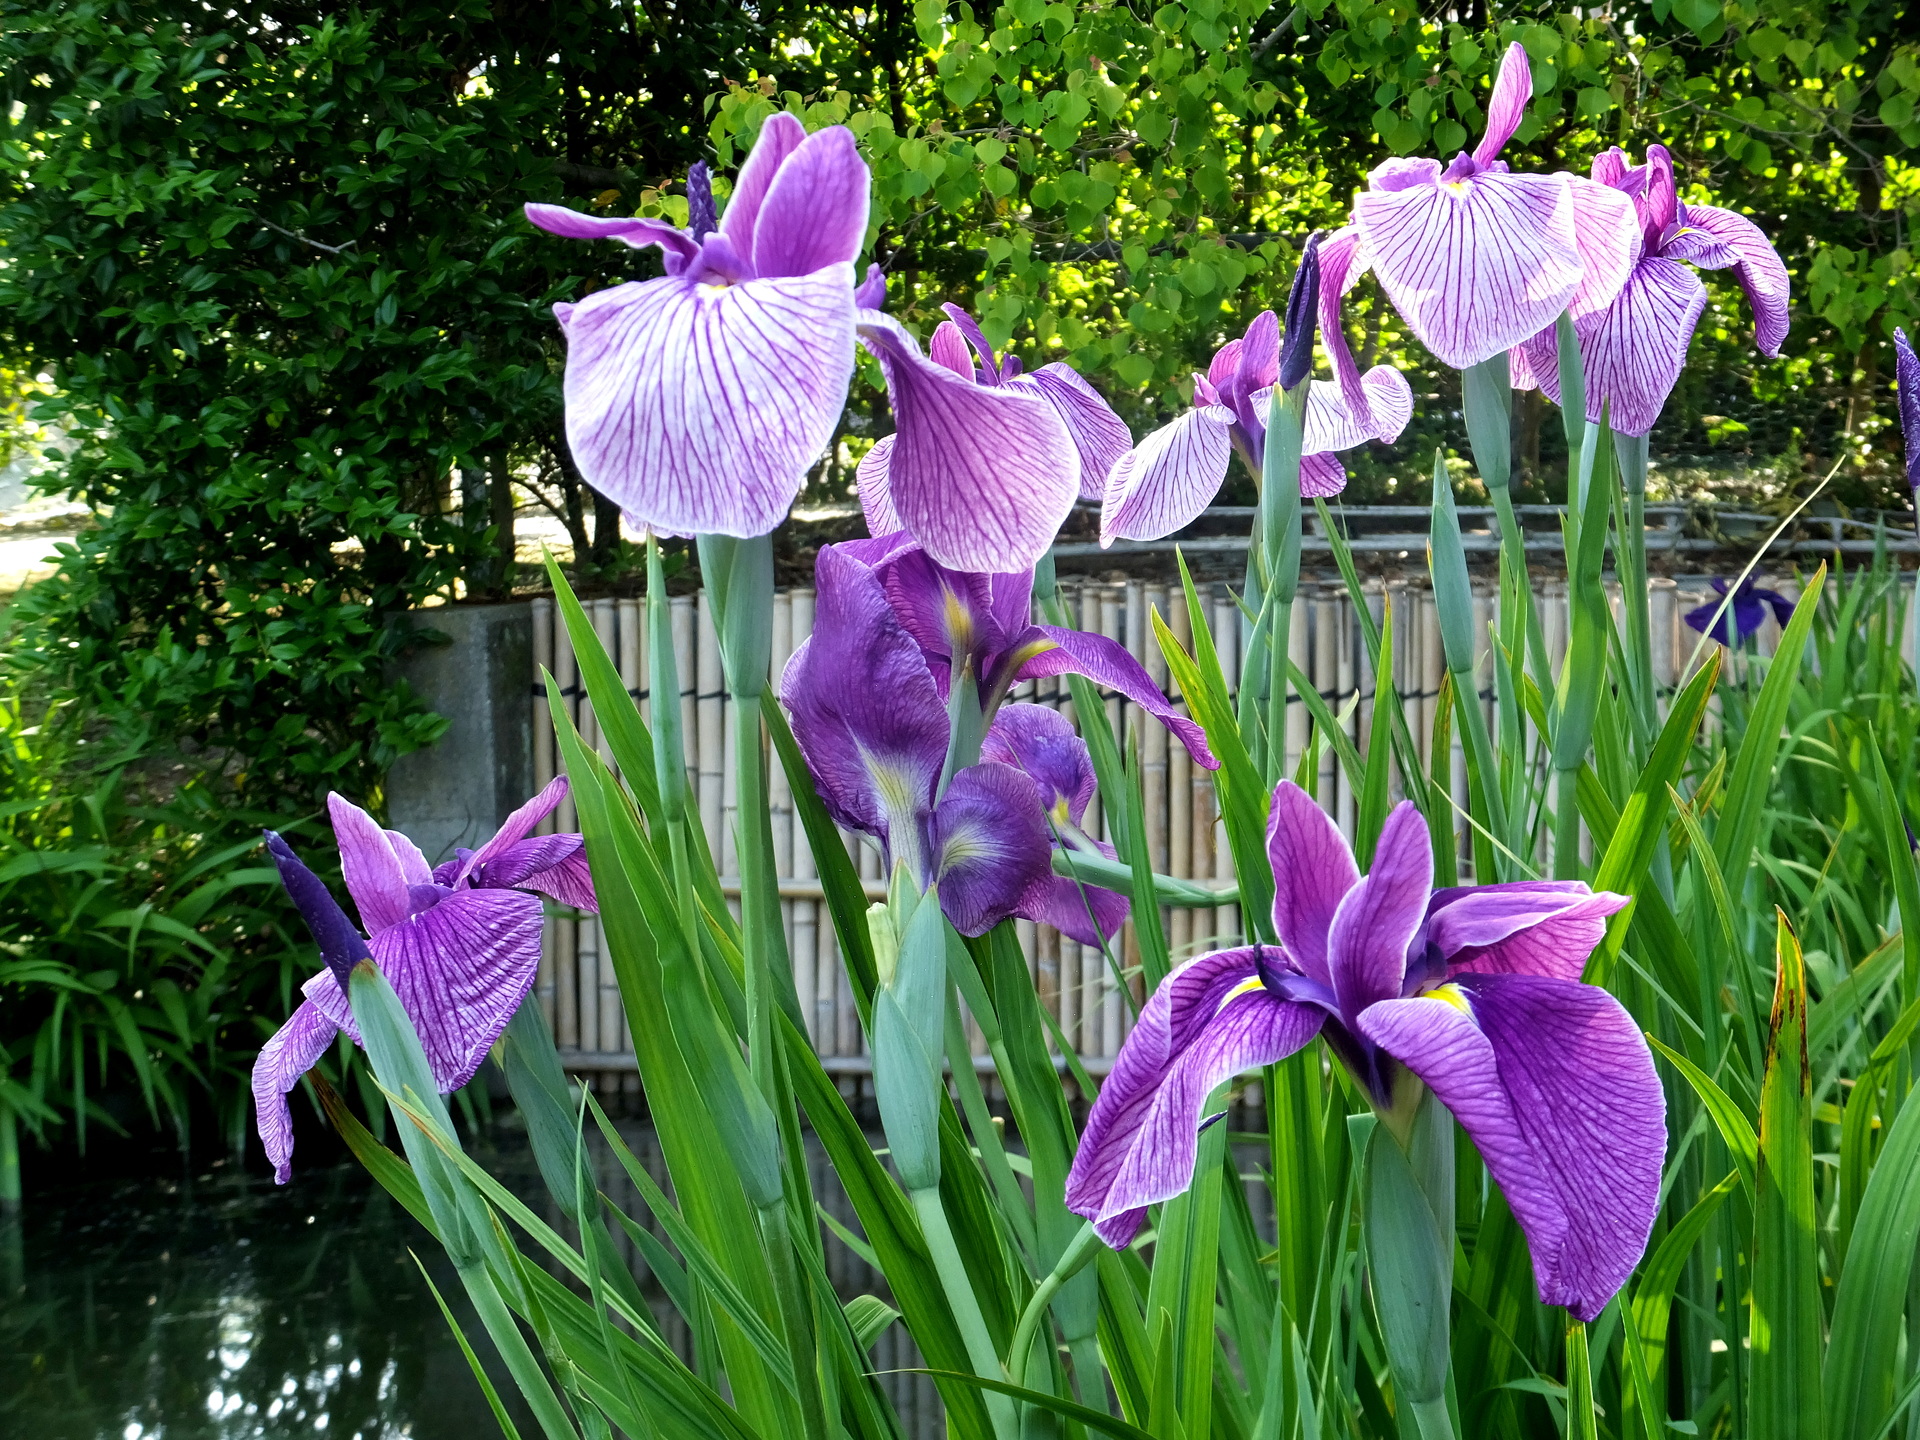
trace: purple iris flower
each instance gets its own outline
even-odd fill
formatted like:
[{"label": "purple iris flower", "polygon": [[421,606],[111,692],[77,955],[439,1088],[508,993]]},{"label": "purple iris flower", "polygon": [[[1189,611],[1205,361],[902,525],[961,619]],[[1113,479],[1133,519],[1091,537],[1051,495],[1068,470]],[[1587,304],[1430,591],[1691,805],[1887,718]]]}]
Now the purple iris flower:
[{"label": "purple iris flower", "polygon": [[[1690,338],[1708,297],[1703,283],[1683,262],[1705,269],[1733,268],[1755,315],[1757,348],[1775,358],[1788,331],[1789,276],[1786,268],[1766,236],[1745,215],[1712,206],[1679,203],[1671,156],[1665,145],[1649,145],[1645,165],[1630,167],[1618,146],[1594,158],[1592,179],[1632,199],[1642,239],[1640,253],[1625,284],[1608,304],[1573,314],[1585,371],[1588,419],[1597,423],[1605,413],[1615,432],[1641,437],[1651,430],[1682,371]],[[1551,326],[1514,352],[1514,384],[1535,386],[1559,403],[1557,340]]]},{"label": "purple iris flower", "polygon": [[972,317],[950,303],[942,307],[950,318],[933,331],[926,355],[900,324],[874,309],[859,313],[859,339],[879,360],[886,378],[897,431],[876,443],[858,467],[858,491],[872,536],[906,530],[936,560],[957,570],[992,573],[1030,569],[1045,553],[1077,498],[1100,498],[1110,470],[1132,443],[1126,426],[1087,381],[1060,361],[1026,375],[1017,356],[997,357]]},{"label": "purple iris flower", "polygon": [[[1796,604],[1781,592],[1759,586],[1750,575],[1732,589],[1732,599],[1722,610],[1722,602],[1709,602],[1687,612],[1683,618],[1688,625],[1725,646],[1738,646],[1759,631],[1769,607],[1783,629],[1791,619]],[[1729,594],[1730,582],[1722,577],[1711,580],[1712,588],[1723,598]]]},{"label": "purple iris flower", "polygon": [[1920,363],[1903,328],[1895,328],[1896,372],[1899,412],[1906,457],[1906,472],[1910,487],[1920,496]]},{"label": "purple iris flower", "polygon": [[1355,198],[1352,225],[1330,236],[1322,250],[1322,323],[1350,409],[1363,424],[1365,405],[1338,320],[1339,296],[1370,266],[1408,327],[1444,364],[1464,370],[1549,328],[1564,311],[1606,305],[1625,283],[1640,246],[1632,205],[1618,190],[1569,174],[1514,174],[1496,156],[1523,121],[1532,83],[1526,51],[1515,42],[1503,59],[1488,103],[1486,131],[1474,151],[1461,153],[1447,166],[1432,158],[1392,159],[1371,172],[1368,189]]},{"label": "purple iris flower", "polygon": [[1477,1146],[1528,1239],[1541,1299],[1591,1321],[1633,1270],[1655,1219],[1666,1136],[1663,1094],[1645,1042],[1631,1017],[1605,990],[1578,982],[1586,959],[1627,898],[1566,881],[1433,889],[1427,824],[1409,802],[1396,807],[1384,825],[1372,870],[1363,878],[1334,822],[1299,787],[1284,781],[1275,793],[1268,833],[1279,946],[1240,948],[1202,956],[1174,971],[1149,1000],[1092,1109],[1067,1185],[1067,1204],[1116,1247],[1130,1242],[1151,1205],[1191,1185],[1203,1105],[1212,1089],[1238,1073],[1285,1058],[1320,1034],[1388,1120],[1408,1115],[1423,1083],[1454,1115]]},{"label": "purple iris flower", "polygon": [[278,1184],[289,1179],[293,1137],[286,1095],[342,1031],[361,1044],[345,989],[354,962],[370,957],[392,985],[418,1033],[439,1090],[446,1094],[468,1082],[533,985],[539,962],[543,907],[534,890],[581,909],[597,910],[582,839],[577,833],[533,837],[532,830],[566,797],[567,781],[561,776],[513,814],[488,843],[433,870],[407,836],[382,828],[368,813],[334,793],[328,801],[347,886],[366,932],[364,938],[325,886],[276,833],[266,839],[290,896],[308,924],[327,968],[304,983],[302,1003],[262,1049],[251,1074],[258,1130]]},{"label": "purple iris flower", "polygon": [[[1102,512],[1101,543],[1108,546],[1116,539],[1149,540],[1166,536],[1192,522],[1217,495],[1235,453],[1256,479],[1262,475],[1267,422],[1280,365],[1280,329],[1273,311],[1261,311],[1244,334],[1216,351],[1207,375],[1194,374],[1194,408],[1148,436],[1119,460],[1108,479]],[[1346,472],[1334,453],[1373,439],[1391,443],[1412,417],[1412,396],[1404,375],[1382,364],[1355,378],[1369,400],[1364,420],[1354,416],[1338,383],[1315,380],[1309,388],[1305,418],[1300,490],[1305,497],[1330,497],[1345,489]]]},{"label": "purple iris flower", "polygon": [[564,385],[568,442],[583,478],[619,504],[635,523],[678,534],[762,535],[780,523],[838,422],[854,368],[855,260],[865,239],[870,177],[850,131],[836,125],[808,135],[797,118],[781,112],[766,120],[717,225],[705,166],[697,165],[688,180],[690,228],[683,231],[659,219],[594,217],[557,206],[529,204],[526,216],[543,229],[576,239],[616,238],[635,248],[661,247],[667,275],[656,280],[618,285],[554,309],[569,345]]}]

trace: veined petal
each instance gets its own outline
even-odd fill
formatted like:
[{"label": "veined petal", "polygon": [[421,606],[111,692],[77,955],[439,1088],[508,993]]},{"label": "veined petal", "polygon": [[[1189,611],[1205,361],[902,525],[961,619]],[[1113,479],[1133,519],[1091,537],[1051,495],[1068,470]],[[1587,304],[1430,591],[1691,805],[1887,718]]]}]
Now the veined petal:
[{"label": "veined petal", "polygon": [[1091,384],[1065,363],[1054,362],[1026,375],[1015,376],[1006,382],[1011,389],[1030,389],[1042,395],[1053,407],[1073,440],[1080,462],[1080,499],[1100,499],[1111,470],[1133,443],[1128,428]]},{"label": "veined petal", "polygon": [[967,936],[979,936],[1018,910],[1024,898],[1041,882],[1051,877],[1051,841],[1044,823],[1040,793],[1030,778],[1011,767],[987,761],[958,771],[929,820],[927,852],[933,879],[938,883],[941,908],[956,930]]},{"label": "veined petal", "polygon": [[1396,368],[1379,364],[1359,378],[1367,396],[1367,411],[1357,418],[1349,408],[1339,383],[1315,380],[1310,386],[1304,422],[1303,450],[1307,455],[1322,454],[1352,448],[1369,440],[1395,441],[1412,417],[1413,401],[1409,384]]},{"label": "veined petal", "polygon": [[1459,369],[1476,364],[1547,327],[1566,308],[1583,276],[1568,177],[1484,172],[1464,180],[1392,192],[1370,191],[1357,195],[1353,214],[1375,272],[1404,321],[1442,362]]},{"label": "veined petal", "polygon": [[1341,301],[1370,266],[1362,251],[1358,230],[1350,225],[1331,234],[1320,246],[1319,334],[1331,362],[1346,412],[1353,424],[1371,434],[1381,433],[1379,423],[1371,412],[1371,400],[1357,364],[1351,353],[1341,317]]},{"label": "veined petal", "polygon": [[1018,680],[1073,673],[1083,675],[1105,688],[1117,691],[1159,721],[1184,744],[1194,762],[1211,771],[1220,765],[1206,743],[1204,731],[1198,724],[1178,714],[1141,664],[1117,641],[1102,636],[1055,626],[1034,626],[1019,644],[1052,642],[1023,663],[1015,674]]},{"label": "veined petal", "polygon": [[[288,1183],[294,1143],[291,1114],[285,1097],[326,1050],[339,1031],[310,1003],[301,1003],[286,1023],[263,1045],[252,1071],[251,1087],[256,1109],[256,1128],[278,1184]],[[336,986],[332,976],[322,976],[327,985]]]},{"label": "veined petal", "polygon": [[1000,573],[1030,569],[1045,554],[1079,492],[1079,459],[1071,436],[1050,403],[1037,394],[1007,387],[979,385],[927,360],[898,322],[876,312],[861,312],[860,338],[881,361],[897,426],[888,462],[888,491],[898,517],[932,557],[953,570]]},{"label": "veined petal", "polygon": [[[922,653],[889,604],[879,576],[859,560],[830,545],[820,550],[816,563],[816,609],[813,633],[788,662],[779,693],[791,716],[794,734],[835,823],[878,837],[892,848],[909,851],[918,845],[918,818],[930,803],[948,745],[948,721]],[[909,826],[907,834],[890,835],[895,825]]]},{"label": "veined petal", "polygon": [[854,366],[852,266],[842,261],[809,275],[716,286],[670,278],[596,291],[574,306],[563,323],[569,345],[564,384],[568,441],[583,477],[641,523],[681,534],[760,535],[778,525],[838,422]]},{"label": "veined petal", "polygon": [[1586,374],[1588,420],[1599,421],[1606,405],[1612,428],[1619,434],[1639,436],[1650,432],[1685,365],[1687,346],[1707,298],[1704,286],[1690,269],[1674,261],[1658,257],[1643,259],[1614,303],[1601,313],[1575,321]]},{"label": "veined petal", "polygon": [[1340,899],[1329,927],[1327,964],[1342,1016],[1351,1029],[1357,1017],[1376,1001],[1399,997],[1405,983],[1408,947],[1426,917],[1433,875],[1431,843],[1424,818],[1411,802],[1401,802],[1386,818],[1369,872]]},{"label": "veined petal", "polygon": [[876,441],[859,463],[856,470],[856,490],[870,537],[880,537],[900,532],[904,529],[890,495],[889,467],[894,438],[890,435]]},{"label": "veined petal", "polygon": [[539,792],[513,812],[490,839],[465,859],[453,883],[458,884],[478,867],[496,859],[505,851],[530,836],[542,821],[556,809],[568,794],[569,782],[565,776],[557,776]]},{"label": "veined petal", "polygon": [[700,246],[689,235],[666,221],[639,217],[601,217],[589,215],[556,205],[529,203],[523,207],[528,220],[539,228],[567,238],[586,239],[617,239],[637,250],[657,244],[671,257],[683,265],[698,255]]},{"label": "veined petal", "polygon": [[1342,899],[1359,881],[1358,869],[1348,844],[1331,817],[1301,787],[1284,779],[1274,791],[1267,825],[1267,853],[1275,878],[1274,929],[1288,955],[1307,977],[1330,987],[1329,938],[1332,921]]},{"label": "veined petal", "polygon": [[1337,456],[1329,453],[1304,455],[1301,464],[1300,486],[1303,499],[1330,498],[1341,493],[1347,484],[1347,472]]},{"label": "veined petal", "polygon": [[[1093,1106],[1065,1187],[1068,1209],[1093,1221],[1103,1241],[1117,1248],[1126,1245],[1138,1231],[1148,1205],[1180,1193],[1192,1183],[1202,1109],[1212,1089],[1241,1072],[1285,1058],[1309,1042],[1321,1027],[1324,1013],[1315,1006],[1282,1000],[1259,987],[1255,974],[1257,950],[1252,947],[1201,957],[1168,978],[1148,1001]],[[1185,1009],[1193,1020],[1178,1024],[1175,1008]]]},{"label": "veined petal", "polygon": [[808,138],[801,120],[787,112],[776,112],[763,122],[753,148],[738,173],[720,228],[743,258],[754,256],[757,221],[768,194],[783,164]]},{"label": "veined petal", "polygon": [[532,986],[539,964],[543,908],[536,897],[514,890],[470,889],[456,892],[407,922],[378,933],[370,942],[376,964],[392,986],[417,1031],[440,1092],[449,1093],[470,1080]]},{"label": "veined petal", "polygon": [[977,380],[976,365],[960,326],[951,321],[944,321],[935,327],[928,341],[927,358],[932,363],[970,380]]},{"label": "veined petal", "polygon": [[1154,431],[1116,461],[1107,479],[1101,519],[1101,544],[1110,545],[1114,539],[1153,540],[1175,532],[1196,519],[1219,490],[1231,460],[1231,411],[1222,405],[1192,409],[1169,424]]},{"label": "veined petal", "polygon": [[917,549],[898,554],[882,568],[881,578],[890,606],[921,649],[938,682],[939,672],[950,670],[955,660],[975,659],[977,677],[985,684],[984,655],[1005,647],[1020,632],[1002,633],[994,607],[994,581],[1000,577],[950,570]]},{"label": "veined petal", "polygon": [[780,165],[767,191],[755,223],[752,250],[754,272],[760,278],[804,276],[858,257],[865,240],[869,206],[870,175],[851,130],[837,124],[809,134]]},{"label": "veined petal", "polygon": [[364,928],[370,936],[406,920],[410,916],[408,868],[394,849],[388,833],[364,810],[335,793],[328,794],[328,807],[341,858],[343,876]]},{"label": "veined petal", "polygon": [[1046,706],[1027,703],[1005,704],[998,710],[982,744],[982,756],[1020,771],[1034,780],[1045,812],[1078,826],[1095,791],[1095,777],[1087,745],[1061,713]]},{"label": "veined petal", "polygon": [[535,890],[576,908],[597,913],[597,902],[593,889],[582,835],[571,833],[525,838],[501,850],[474,872],[479,888],[511,888]]},{"label": "veined petal", "polygon": [[1629,904],[1629,897],[1609,892],[1594,893],[1582,882],[1520,882],[1469,887],[1436,893],[1427,918],[1426,939],[1454,974],[1529,974],[1577,982],[1590,955],[1605,933],[1607,918]]},{"label": "veined petal", "polygon": [[1565,176],[1573,206],[1575,234],[1583,275],[1567,306],[1575,318],[1601,310],[1611,303],[1627,282],[1643,252],[1643,233],[1633,200],[1621,191],[1575,174]]},{"label": "veined petal", "polygon": [[1448,987],[1453,1001],[1433,995],[1375,1004],[1359,1018],[1360,1031],[1419,1076],[1458,1119],[1479,1150],[1528,1239],[1540,1298],[1591,1322],[1630,1275],[1644,1250],[1656,1212],[1666,1138],[1664,1097],[1646,1045],[1632,1019],[1608,993],[1596,987],[1532,976],[1475,974]]},{"label": "veined petal", "polygon": [[1920,491],[1920,358],[1916,356],[1905,330],[1897,327],[1895,331],[1897,398],[1906,454],[1906,472],[1910,487]]},{"label": "veined petal", "polygon": [[1747,217],[1719,207],[1689,204],[1685,207],[1689,225],[1704,230],[1727,244],[1735,258],[1734,274],[1744,290],[1755,317],[1757,348],[1770,357],[1776,357],[1789,329],[1790,282],[1787,269],[1765,234]]},{"label": "veined petal", "polygon": [[1523,120],[1532,89],[1529,60],[1524,45],[1514,41],[1504,54],[1487,107],[1486,129],[1474,152],[1474,160],[1482,166],[1492,163]]},{"label": "veined petal", "polygon": [[[1112,938],[1126,921],[1130,907],[1128,899],[1116,892],[1050,873],[1036,881],[1021,898],[1014,913],[1038,924],[1050,925],[1067,938],[1084,945],[1103,945]],[[1111,846],[1102,846],[1113,859]]]}]

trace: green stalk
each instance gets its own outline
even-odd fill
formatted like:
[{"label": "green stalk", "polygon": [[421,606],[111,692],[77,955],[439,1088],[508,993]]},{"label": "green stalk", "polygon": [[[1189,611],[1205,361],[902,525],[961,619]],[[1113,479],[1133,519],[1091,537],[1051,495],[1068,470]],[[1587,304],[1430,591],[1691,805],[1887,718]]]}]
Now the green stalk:
[{"label": "green stalk", "polygon": [[687,786],[680,706],[680,685],[673,648],[670,605],[657,541],[650,533],[647,539],[648,684],[652,699],[655,776],[667,838],[676,904],[690,953],[699,953],[698,913],[686,829]]},{"label": "green stalk", "polygon": [[1569,1318],[1566,1337],[1567,1440],[1599,1440],[1586,1325],[1580,1321]]},{"label": "green stalk", "polygon": [[783,1201],[758,1211],[763,1243],[792,1360],[804,1433],[808,1440],[826,1440],[829,1432],[816,1357],[820,1353],[811,1300],[803,1289],[795,1261],[794,1241],[787,1223],[787,1207]]},{"label": "green stalk", "polygon": [[22,1204],[22,1188],[17,1115],[10,1101],[0,1097],[0,1213],[9,1214],[18,1213]]},{"label": "green stalk", "polygon": [[1066,1248],[1054,1268],[1035,1290],[1017,1324],[1006,1367],[1009,1380],[1016,1385],[1024,1385],[1029,1354],[1053,1296],[1098,1253],[1099,1239],[1090,1222],[1083,1226]]},{"label": "green stalk", "polygon": [[[982,1378],[1000,1381],[1007,1379],[978,1304],[970,1278],[962,1261],[936,1186],[911,1190],[908,1195],[918,1218],[928,1250],[976,1374]],[[988,1391],[984,1397],[999,1440],[1014,1440],[1018,1433],[1012,1401],[1004,1394]]]},{"label": "green stalk", "polygon": [[1645,536],[1645,510],[1648,445],[1647,436],[1615,435],[1615,456],[1620,470],[1624,499],[1615,561],[1622,586],[1625,621],[1624,646],[1628,660],[1643,753],[1649,747],[1658,729],[1655,687],[1652,669],[1650,622]]},{"label": "green stalk", "polygon": [[1305,406],[1310,382],[1304,381],[1289,391],[1275,395],[1271,406],[1260,500],[1260,516],[1270,588],[1261,612],[1267,617],[1266,736],[1264,779],[1269,788],[1278,782],[1285,757],[1285,729],[1291,610],[1297,591],[1302,539],[1302,505],[1300,475]]}]

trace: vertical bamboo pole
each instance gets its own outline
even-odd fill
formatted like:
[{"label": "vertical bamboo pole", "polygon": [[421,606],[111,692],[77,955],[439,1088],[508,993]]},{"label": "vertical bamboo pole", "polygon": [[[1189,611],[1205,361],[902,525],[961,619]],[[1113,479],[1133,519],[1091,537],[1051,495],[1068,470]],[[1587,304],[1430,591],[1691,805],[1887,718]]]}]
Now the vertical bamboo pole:
[{"label": "vertical bamboo pole", "polygon": [[[1211,618],[1214,640],[1225,674],[1229,677],[1238,676],[1241,665],[1241,627],[1238,606],[1230,597],[1216,597]],[[1231,850],[1225,841],[1224,822],[1219,815],[1210,776],[1207,781],[1209,808],[1209,837],[1213,859],[1213,878],[1224,881],[1234,878]],[[1216,932],[1228,943],[1233,943],[1243,931],[1238,906],[1224,906],[1214,911]]]},{"label": "vertical bamboo pole", "polygon": [[[565,920],[556,923],[556,1043],[562,1050],[582,1048],[582,991],[579,963],[579,921]],[[568,715],[591,745],[580,711],[578,666],[569,636],[556,608],[554,616],[553,643],[556,682],[562,694]],[[555,831],[561,833],[579,830],[574,802],[570,795],[555,811]]]},{"label": "vertical bamboo pole", "polygon": [[722,663],[708,596],[703,590],[696,599],[698,629],[695,662],[697,723],[696,744],[699,808],[704,829],[716,863],[723,875],[737,874],[722,863],[722,857],[731,853],[724,820],[726,735]]},{"label": "vertical bamboo pole", "polygon": [[[542,672],[551,672],[554,664],[553,637],[555,606],[552,600],[541,596],[531,603],[533,671],[531,678],[531,726],[535,792],[550,784],[555,774],[555,741]],[[551,1030],[555,1021],[555,956],[557,921],[543,918],[540,964],[535,985],[536,998]],[[538,833],[553,833],[551,814],[537,826]]]},{"label": "vertical bamboo pole", "polygon": [[[1195,867],[1194,855],[1197,801],[1192,760],[1183,744],[1169,747],[1169,841],[1168,874],[1180,878],[1194,878],[1203,873]],[[1192,952],[1196,911],[1180,908],[1171,917],[1169,940],[1172,954],[1177,958]],[[1189,612],[1182,595],[1169,589],[1168,628],[1184,650],[1191,654],[1193,640]],[[1175,701],[1183,714],[1191,714],[1183,694]]]}]

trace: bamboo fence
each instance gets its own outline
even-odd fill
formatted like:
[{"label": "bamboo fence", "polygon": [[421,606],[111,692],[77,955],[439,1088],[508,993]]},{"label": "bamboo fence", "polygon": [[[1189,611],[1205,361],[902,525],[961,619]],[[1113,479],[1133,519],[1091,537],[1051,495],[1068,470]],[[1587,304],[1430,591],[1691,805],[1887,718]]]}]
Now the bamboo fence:
[{"label": "bamboo fence", "polygon": [[[817,1049],[830,1072],[856,1077],[869,1070],[852,995],[785,775],[773,763],[768,792],[787,939],[797,989]],[[638,1093],[631,1040],[598,920],[549,917],[536,992],[566,1065],[608,1091]],[[1116,734],[1139,743],[1148,841],[1155,870],[1176,878],[1228,884],[1234,875],[1208,774],[1163,727],[1121,696],[1103,697]],[[1022,919],[1016,927],[1042,1002],[1091,1073],[1104,1073],[1119,1049],[1139,1000],[1138,958],[1130,922],[1104,952]],[[736,800],[727,763],[736,718],[727,699],[711,612],[703,594],[672,599],[672,624],[690,788],[728,893],[734,893]],[[1374,686],[1361,631],[1343,586],[1306,584],[1293,611],[1291,652],[1359,751],[1367,748]],[[1189,649],[1192,625],[1176,585],[1064,578],[1059,587],[1072,624],[1121,642],[1165,691],[1172,688],[1149,621],[1156,610]],[[1393,677],[1427,772],[1443,663],[1432,593],[1421,585],[1392,579],[1372,582],[1365,598],[1377,622],[1391,605],[1394,636]],[[554,776],[557,758],[540,670],[551,670],[587,743],[611,760],[582,692],[573,651],[550,599],[533,600],[535,781],[542,786]],[[626,597],[586,602],[593,625],[649,724],[657,698],[648,694],[644,604]],[[1705,586],[1656,578],[1649,595],[1656,679],[1671,687],[1701,638],[1682,622],[1686,610],[1715,597]],[[1237,906],[1162,911],[1175,961],[1242,940]],[[813,629],[814,593],[798,588],[777,593],[774,614],[774,675]],[[1243,621],[1224,585],[1201,591],[1212,638],[1228,677],[1237,674]],[[1317,795],[1350,836],[1357,799],[1330,746],[1321,747]],[[1550,583],[1535,594],[1548,651],[1556,666],[1567,641],[1565,586]],[[883,895],[882,861],[874,843],[850,833],[842,836],[873,896]],[[1311,718],[1296,696],[1288,711],[1286,773],[1292,774],[1310,740]],[[1065,679],[1052,678],[1020,684],[1012,697],[1073,712]],[[1476,590],[1475,617],[1483,637],[1498,616],[1491,588]],[[1451,793],[1465,805],[1465,761],[1454,726]],[[546,822],[546,832],[577,829],[570,802]],[[1760,653],[1770,653],[1779,632],[1770,616],[1759,638]],[[1085,828],[1108,838],[1096,798]]]}]

